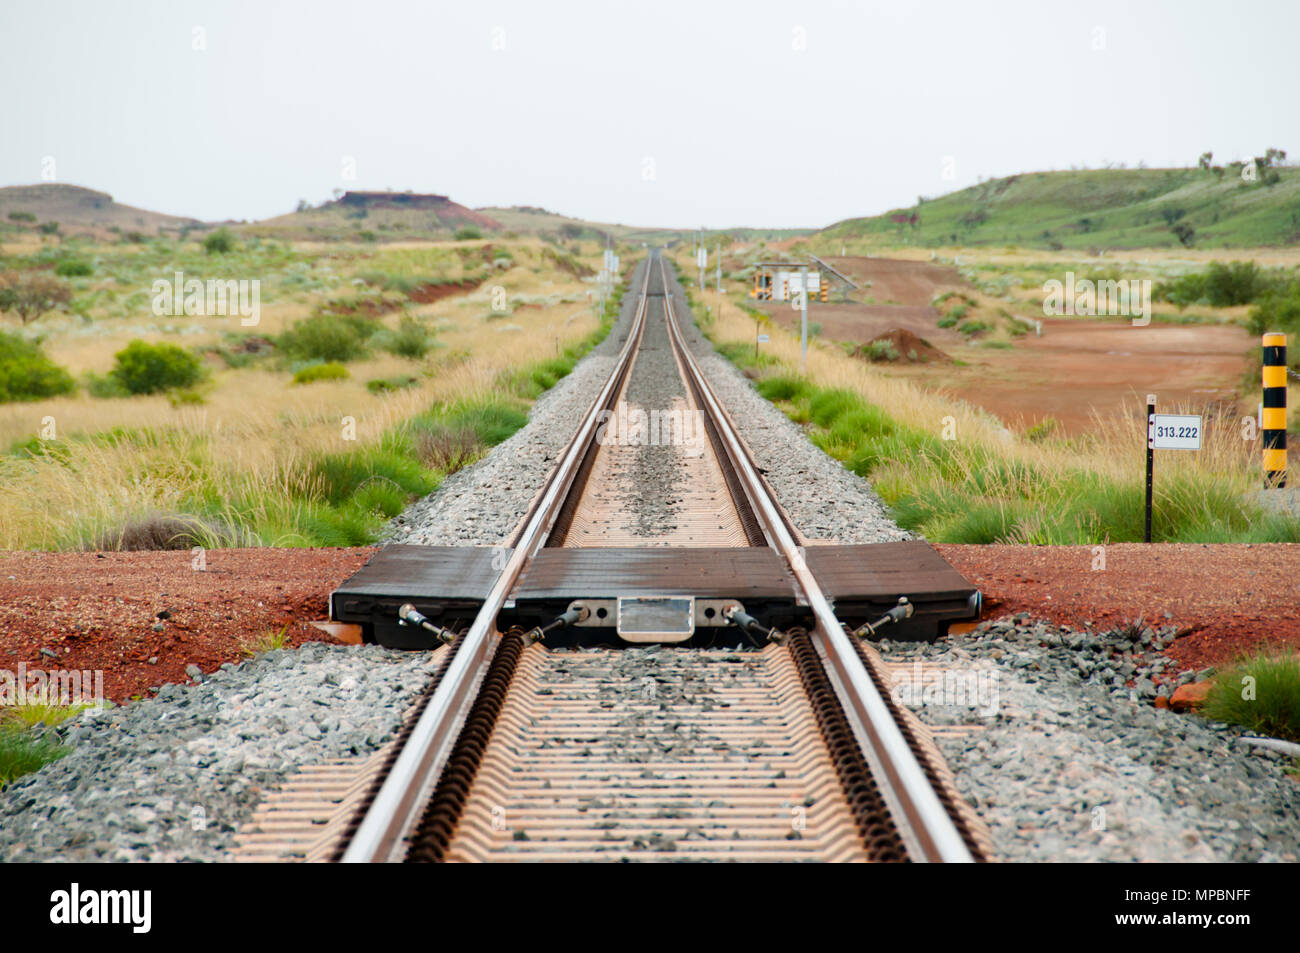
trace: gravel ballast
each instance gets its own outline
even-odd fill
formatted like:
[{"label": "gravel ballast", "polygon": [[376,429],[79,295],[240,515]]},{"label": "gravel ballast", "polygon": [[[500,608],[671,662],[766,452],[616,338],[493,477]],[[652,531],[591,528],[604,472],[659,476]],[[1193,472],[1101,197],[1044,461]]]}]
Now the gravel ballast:
[{"label": "gravel ballast", "polygon": [[[438,491],[394,519],[391,530],[392,542],[444,545],[501,545],[514,530],[606,379],[631,325],[646,264],[637,267],[611,334],[566,377],[534,403],[528,424],[479,462],[451,476]],[[674,292],[674,310],[707,377],[795,525],[811,541],[866,543],[909,539],[911,535],[894,524],[869,484],[810,443],[799,427],[755,391],[754,386],[698,332],[682,290],[669,273]],[[651,481],[646,481],[645,502],[653,506],[655,496],[667,496]],[[672,393],[655,394],[664,403]]]},{"label": "gravel ballast", "polygon": [[124,706],[89,710],[55,730],[70,748],[67,756],[10,784],[0,796],[0,861],[209,861],[227,858],[239,826],[250,818],[257,803],[297,767],[370,754],[392,739],[404,713],[432,672],[433,656],[367,647],[343,647],[314,643],[293,651],[276,651],[238,665],[229,664],[196,686],[168,685],[153,699]]},{"label": "gravel ballast", "polygon": [[1098,633],[1033,620],[1023,614],[982,623],[975,630],[931,644],[882,642],[878,647],[887,662],[904,666],[895,672],[895,697],[936,730],[936,741],[954,772],[958,789],[986,820],[1001,858],[1014,861],[1167,861],[1295,862],[1300,856],[1300,783],[1287,773],[1296,762],[1274,751],[1251,748],[1236,728],[1153,706],[1154,695],[1170,690],[1152,683],[1169,662],[1155,650],[1173,639],[1175,630],[1133,627]]}]

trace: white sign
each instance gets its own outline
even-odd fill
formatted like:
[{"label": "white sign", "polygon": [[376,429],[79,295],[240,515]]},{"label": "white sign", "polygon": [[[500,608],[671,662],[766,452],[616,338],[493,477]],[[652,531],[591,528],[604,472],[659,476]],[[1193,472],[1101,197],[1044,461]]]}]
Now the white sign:
[{"label": "white sign", "polygon": [[1198,415],[1179,415],[1155,414],[1149,416],[1148,438],[1150,447],[1154,449],[1199,450],[1202,444],[1203,418]]},{"label": "white sign", "polygon": [[757,337],[757,341],[760,343],[766,343],[770,341],[770,334],[759,334]]},{"label": "white sign", "polygon": [[697,252],[697,261],[699,268],[704,268],[707,264],[707,251],[704,247],[700,247]]}]

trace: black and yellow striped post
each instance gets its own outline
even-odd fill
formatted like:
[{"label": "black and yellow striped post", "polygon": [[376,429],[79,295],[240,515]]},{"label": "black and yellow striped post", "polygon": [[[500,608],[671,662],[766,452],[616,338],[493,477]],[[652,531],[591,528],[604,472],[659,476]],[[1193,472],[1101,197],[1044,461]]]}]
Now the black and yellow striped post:
[{"label": "black and yellow striped post", "polygon": [[1268,333],[1263,335],[1263,399],[1260,424],[1262,436],[1264,476],[1266,487],[1284,487],[1286,483],[1286,420],[1287,374],[1286,337],[1283,333]]}]

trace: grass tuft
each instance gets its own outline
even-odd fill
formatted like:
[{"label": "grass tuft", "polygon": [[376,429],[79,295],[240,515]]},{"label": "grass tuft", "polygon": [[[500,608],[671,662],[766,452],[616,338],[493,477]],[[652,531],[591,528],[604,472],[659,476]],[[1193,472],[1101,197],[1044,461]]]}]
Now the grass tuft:
[{"label": "grass tuft", "polygon": [[1262,735],[1300,742],[1300,657],[1293,654],[1279,655],[1258,654],[1216,674],[1202,709],[1203,714],[1210,719],[1237,725]]}]

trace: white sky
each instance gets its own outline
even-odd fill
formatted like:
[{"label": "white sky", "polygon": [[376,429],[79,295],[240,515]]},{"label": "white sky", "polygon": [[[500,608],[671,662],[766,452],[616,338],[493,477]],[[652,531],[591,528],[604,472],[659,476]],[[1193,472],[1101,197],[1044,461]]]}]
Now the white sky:
[{"label": "white sky", "polygon": [[[1165,2],[747,2],[571,3],[453,2],[178,2],[131,0],[0,0],[0,185],[39,182],[44,157],[54,156],[57,180],[101,189],[130,205],[206,219],[258,219],[292,210],[299,197],[318,203],[339,187],[440,192],[470,206],[528,204],[595,220],[659,226],[813,226],[902,206],[991,176],[1112,161],[1191,165],[1206,148],[1225,161],[1283,147],[1300,157],[1300,2]],[[355,179],[344,179],[344,156],[355,159]],[[194,50],[195,28],[202,29],[207,49]],[[945,157],[952,157],[953,179],[943,179]]]}]

